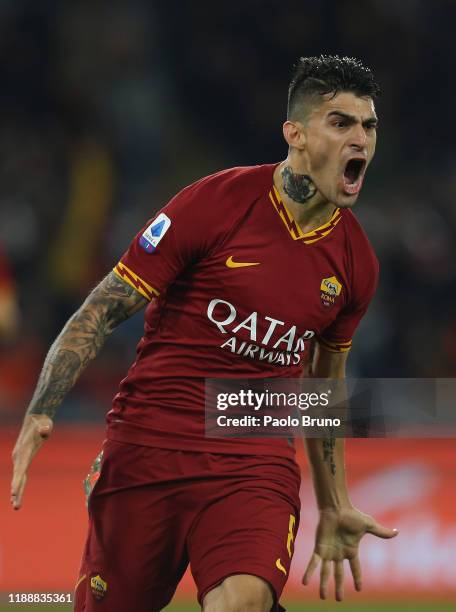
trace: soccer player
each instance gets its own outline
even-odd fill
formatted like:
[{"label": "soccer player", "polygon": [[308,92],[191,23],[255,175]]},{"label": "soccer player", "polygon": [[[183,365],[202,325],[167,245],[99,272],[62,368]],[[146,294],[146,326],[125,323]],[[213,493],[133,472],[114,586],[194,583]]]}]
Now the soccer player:
[{"label": "soccer player", "polygon": [[[379,90],[371,72],[356,59],[324,56],[299,59],[289,88],[287,120],[282,127],[289,154],[282,163],[235,168],[216,173],[186,187],[141,229],[111,273],[97,286],[66,325],[49,351],[13,454],[12,505],[20,509],[29,462],[51,432],[57,406],[117,325],[145,307],[145,331],[137,349],[137,358],[121,384],[107,418],[107,439],[88,479],[89,530],[75,595],[75,611],[148,612],[161,610],[169,602],[189,562],[198,588],[198,599],[205,612],[265,612],[282,609],[278,603],[290,569],[300,509],[299,493],[300,477],[293,446],[284,438],[215,439],[204,436],[204,378],[298,378],[308,354],[311,337],[318,342],[312,369],[315,377],[344,378],[346,361],[355,329],[366,310],[377,286],[378,263],[365,234],[350,209],[355,204],[375,149],[377,118],[373,102]],[[336,600],[343,598],[344,560],[348,558],[356,589],[362,589],[358,545],[365,533],[391,539],[398,531],[385,527],[353,507],[346,488],[343,439],[307,439],[307,449],[320,516],[314,550],[303,580],[305,585],[320,563],[320,597],[326,599],[331,568],[334,572]]]}]

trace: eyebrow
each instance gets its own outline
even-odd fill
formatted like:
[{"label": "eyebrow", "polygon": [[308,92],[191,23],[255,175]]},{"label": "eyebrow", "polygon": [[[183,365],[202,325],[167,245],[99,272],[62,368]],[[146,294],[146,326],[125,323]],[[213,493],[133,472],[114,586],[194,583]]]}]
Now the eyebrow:
[{"label": "eyebrow", "polygon": [[[343,112],[335,110],[336,111],[331,111],[328,115],[328,117],[335,116],[342,118],[348,122],[346,123],[353,124],[358,123],[358,119],[354,116]],[[375,116],[371,116],[363,121],[362,124],[364,126],[373,124],[378,125],[378,118]]]}]

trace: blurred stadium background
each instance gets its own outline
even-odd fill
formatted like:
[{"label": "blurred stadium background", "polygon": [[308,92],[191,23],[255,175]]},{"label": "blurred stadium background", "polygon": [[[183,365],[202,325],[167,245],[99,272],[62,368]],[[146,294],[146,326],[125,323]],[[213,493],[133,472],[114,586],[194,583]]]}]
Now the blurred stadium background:
[{"label": "blurred stadium background", "polygon": [[[85,513],[81,482],[103,439],[102,421],[118,382],[131,362],[143,326],[140,315],[120,327],[61,408],[56,435],[33,467],[23,510],[15,515],[8,507],[10,457],[13,441],[49,344],[94,284],[111,269],[138,228],[180,188],[204,175],[229,166],[280,161],[286,153],[281,134],[290,66],[298,56],[331,53],[358,56],[374,69],[384,93],[377,105],[380,121],[378,152],[356,210],[382,262],[379,292],[356,337],[350,361],[350,375],[374,377],[454,377],[456,373],[456,181],[452,141],[455,92],[453,24],[456,20],[456,4],[450,0],[294,1],[248,0],[226,3],[85,0],[63,1],[1,0],[0,5],[0,319],[0,508],[0,591],[72,591],[84,537]],[[387,609],[438,609],[437,601],[453,601],[456,595],[456,515],[454,442],[450,440],[349,441],[348,458],[354,500],[360,507],[401,530],[400,538],[390,543],[366,541],[362,548],[366,580],[360,609],[388,599]],[[316,610],[315,588],[303,590],[298,583],[312,545],[315,508],[307,475],[302,488],[303,514],[294,565],[284,602],[309,601]],[[194,588],[187,576],[170,611],[191,610]],[[349,603],[356,597],[349,588]]]}]

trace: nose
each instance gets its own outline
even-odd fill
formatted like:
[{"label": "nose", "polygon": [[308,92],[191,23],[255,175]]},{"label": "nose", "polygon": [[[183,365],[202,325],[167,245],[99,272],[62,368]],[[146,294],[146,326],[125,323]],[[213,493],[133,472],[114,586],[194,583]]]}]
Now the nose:
[{"label": "nose", "polygon": [[367,135],[365,130],[361,123],[357,123],[359,124],[354,125],[352,130],[350,134],[349,145],[352,150],[359,152],[364,152],[367,144]]}]

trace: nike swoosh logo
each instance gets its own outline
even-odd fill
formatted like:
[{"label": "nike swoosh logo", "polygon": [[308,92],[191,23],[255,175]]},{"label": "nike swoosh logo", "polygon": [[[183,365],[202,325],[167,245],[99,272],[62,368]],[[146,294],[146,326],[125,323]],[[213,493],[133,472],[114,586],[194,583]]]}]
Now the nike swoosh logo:
[{"label": "nike swoosh logo", "polygon": [[260,262],[237,262],[233,261],[233,257],[231,255],[226,261],[226,266],[230,268],[246,267],[260,265]]},{"label": "nike swoosh logo", "polygon": [[276,561],[276,567],[285,574],[285,576],[287,575],[287,571],[286,570],[282,564],[280,559],[279,557]]}]

